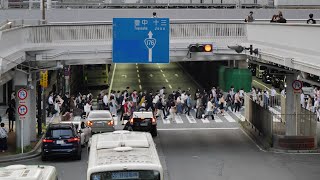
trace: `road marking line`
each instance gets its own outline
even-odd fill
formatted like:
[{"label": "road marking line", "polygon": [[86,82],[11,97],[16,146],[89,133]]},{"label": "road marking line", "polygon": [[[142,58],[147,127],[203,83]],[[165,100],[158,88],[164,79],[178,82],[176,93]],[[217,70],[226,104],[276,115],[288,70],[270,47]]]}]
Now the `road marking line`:
[{"label": "road marking line", "polygon": [[139,86],[140,90],[142,89],[141,83]]},{"label": "road marking line", "polygon": [[156,129],[159,131],[186,131],[201,130],[237,130],[240,128],[171,128],[169,129]]},{"label": "road marking line", "polygon": [[187,118],[190,124],[191,123],[194,124],[192,123],[197,123],[193,116],[191,114],[190,116],[186,115]]},{"label": "road marking line", "polygon": [[139,70],[136,71],[139,72]]},{"label": "road marking line", "polygon": [[165,79],[166,82],[169,82],[167,81],[169,80]]},{"label": "road marking line", "polygon": [[141,83],[141,80],[139,79],[138,78],[138,82]]},{"label": "road marking line", "polygon": [[162,118],[163,124],[170,124],[170,121],[168,116],[166,119]]},{"label": "road marking line", "polygon": [[160,69],[161,72],[164,72],[162,71],[164,70]]},{"label": "road marking line", "polygon": [[110,83],[109,94],[108,98],[109,98],[111,94],[111,90],[113,85],[114,76],[116,69],[116,65],[117,65],[115,62],[114,67],[112,75],[112,78]]},{"label": "road marking line", "polygon": [[178,77],[178,74],[175,74],[176,77]]},{"label": "road marking line", "polygon": [[223,122],[220,118],[220,117],[216,115],[214,121],[217,123],[222,123]]},{"label": "road marking line", "polygon": [[[266,88],[266,89],[271,90],[270,88],[269,88],[265,85],[255,80],[253,80],[254,82]],[[280,94],[276,92],[277,96],[278,95]]]},{"label": "road marking line", "polygon": [[138,66],[135,67],[138,69]]},{"label": "road marking line", "polygon": [[183,121],[180,115],[176,114],[175,116],[175,120],[177,124],[182,124],[183,122]]},{"label": "road marking line", "polygon": [[210,120],[209,122],[208,118],[203,119],[202,117],[201,120],[203,123],[210,123]]},{"label": "road marking line", "polygon": [[160,68],[161,68],[159,64],[158,66]]},{"label": "road marking line", "polygon": [[140,77],[139,73],[138,75],[137,73],[137,77]]},{"label": "road marking line", "polygon": [[224,117],[228,120],[226,121],[233,122],[237,122],[227,113],[226,112]]},{"label": "road marking line", "polygon": [[169,83],[169,88],[172,89],[172,87]]},{"label": "road marking line", "polygon": [[163,76],[164,77],[166,77],[164,73]]}]

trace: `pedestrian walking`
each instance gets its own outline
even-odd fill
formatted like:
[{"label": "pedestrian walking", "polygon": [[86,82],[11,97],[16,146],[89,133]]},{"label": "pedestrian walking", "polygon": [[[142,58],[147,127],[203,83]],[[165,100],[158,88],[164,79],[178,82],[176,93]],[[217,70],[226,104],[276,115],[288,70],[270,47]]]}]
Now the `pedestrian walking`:
[{"label": "pedestrian walking", "polygon": [[8,114],[9,126],[9,132],[12,132],[13,130],[15,118],[15,110],[10,103],[9,106],[6,111],[7,116]]},{"label": "pedestrian walking", "polygon": [[273,107],[276,105],[276,91],[274,87],[272,87],[270,91],[270,106]]},{"label": "pedestrian walking", "polygon": [[51,92],[48,98],[48,108],[47,117],[50,117],[51,114],[53,117],[54,112],[53,114],[54,108],[54,101],[53,92]]},{"label": "pedestrian walking", "polygon": [[311,12],[309,15],[309,19],[307,20],[307,24],[316,24],[316,20],[313,19],[313,15],[314,16]]},{"label": "pedestrian walking", "polygon": [[245,18],[245,22],[253,22],[254,21],[253,12],[254,11],[250,11],[249,15]]},{"label": "pedestrian walking", "polygon": [[238,94],[240,94],[239,91],[235,94],[234,101],[235,107],[235,111],[236,113],[238,109],[238,113],[240,111],[241,103],[240,95]]},{"label": "pedestrian walking", "polygon": [[225,104],[226,103],[223,95],[222,94],[219,100],[219,105],[220,111],[222,116],[224,116],[224,112]]},{"label": "pedestrian walking", "polygon": [[8,132],[6,128],[4,126],[6,125],[3,123],[1,123],[0,128],[0,150],[1,152],[5,152],[8,149],[7,144]]},{"label": "pedestrian walking", "polygon": [[206,117],[211,116],[212,118],[213,121],[214,119],[214,112],[213,114],[214,108],[214,104],[211,102],[215,100],[212,98],[207,102],[206,115],[205,113],[204,118],[208,118]]},{"label": "pedestrian walking", "polygon": [[171,117],[171,121],[174,122],[175,122],[175,115],[177,110],[176,105],[173,99],[172,99],[170,103],[170,110],[169,110]]},{"label": "pedestrian walking", "polygon": [[191,94],[187,94],[186,103],[185,102],[186,106],[186,112],[185,112],[189,117],[190,115],[190,111],[192,106],[191,101]]}]

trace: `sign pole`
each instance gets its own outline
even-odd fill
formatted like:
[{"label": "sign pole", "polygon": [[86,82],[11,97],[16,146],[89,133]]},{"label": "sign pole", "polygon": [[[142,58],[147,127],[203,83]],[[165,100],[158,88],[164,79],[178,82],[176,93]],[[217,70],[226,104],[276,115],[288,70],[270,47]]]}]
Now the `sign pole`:
[{"label": "sign pole", "polygon": [[23,124],[23,120],[20,119],[21,131],[21,153],[24,153],[24,143],[23,140],[24,142],[23,135],[24,131]]}]

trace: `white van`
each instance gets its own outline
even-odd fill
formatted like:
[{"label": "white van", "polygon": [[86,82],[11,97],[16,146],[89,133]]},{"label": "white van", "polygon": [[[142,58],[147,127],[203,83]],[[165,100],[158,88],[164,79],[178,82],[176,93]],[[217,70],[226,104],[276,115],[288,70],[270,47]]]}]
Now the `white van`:
[{"label": "white van", "polygon": [[9,165],[11,166],[1,167],[0,170],[0,179],[3,180],[58,180],[57,172],[55,167],[54,166],[40,165]]},{"label": "white van", "polygon": [[150,133],[146,132],[124,131],[116,131],[112,132],[93,135],[89,145],[90,145],[87,175],[87,180],[120,180],[127,179],[125,180],[133,179],[156,180],[163,180],[163,170],[155,146],[155,144]]},{"label": "white van", "polygon": [[256,68],[256,77],[260,79],[262,79],[262,76],[265,71],[266,69],[267,71],[267,67],[262,65],[257,65]]}]

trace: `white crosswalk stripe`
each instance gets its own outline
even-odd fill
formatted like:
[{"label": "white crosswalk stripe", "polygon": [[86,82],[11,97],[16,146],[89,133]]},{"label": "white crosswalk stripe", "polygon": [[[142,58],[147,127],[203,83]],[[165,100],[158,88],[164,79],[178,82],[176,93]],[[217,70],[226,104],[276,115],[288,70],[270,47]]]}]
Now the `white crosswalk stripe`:
[{"label": "white crosswalk stripe", "polygon": [[197,123],[194,117],[191,115],[190,116],[186,115],[187,118],[190,124],[191,122],[192,124]]},{"label": "white crosswalk stripe", "polygon": [[170,124],[169,116],[165,119],[162,114],[160,116],[162,120],[163,124]]},{"label": "white crosswalk stripe", "polygon": [[201,118],[201,121],[204,123],[209,123],[211,122],[207,119],[209,118]]},{"label": "white crosswalk stripe", "polygon": [[215,118],[214,122],[220,123],[224,122],[220,119],[220,117],[216,115],[214,116]]},{"label": "white crosswalk stripe", "polygon": [[113,117],[114,121],[114,124],[115,126],[118,125],[118,118],[119,120],[118,116],[114,116],[116,117]]},{"label": "white crosswalk stripe", "polygon": [[232,122],[237,122],[227,113],[225,113],[224,117],[225,119],[226,117],[227,121]]},{"label": "white crosswalk stripe", "polygon": [[180,115],[176,114],[175,116],[175,120],[177,124],[182,124],[183,122],[183,121]]}]

